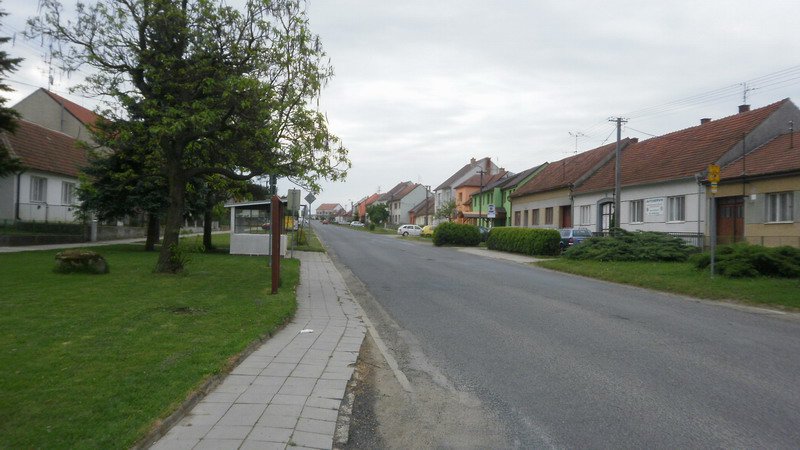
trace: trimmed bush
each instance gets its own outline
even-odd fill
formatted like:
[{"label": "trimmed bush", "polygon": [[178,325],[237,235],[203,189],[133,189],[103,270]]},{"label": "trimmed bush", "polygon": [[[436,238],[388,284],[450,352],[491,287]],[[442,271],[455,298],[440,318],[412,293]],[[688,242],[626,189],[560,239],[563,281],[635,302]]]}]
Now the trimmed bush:
[{"label": "trimmed bush", "polygon": [[564,257],[572,259],[606,261],[685,261],[693,254],[697,252],[697,248],[689,245],[683,240],[665,233],[636,231],[631,232],[617,228],[613,228],[608,237],[595,237],[587,239],[565,251]]},{"label": "trimmed bush", "polygon": [[476,226],[465,224],[461,224],[450,222],[446,222],[437,226],[434,232],[433,239],[433,243],[437,246],[448,245],[471,246],[477,246],[481,241],[481,237],[480,232]]},{"label": "trimmed bush", "polygon": [[517,228],[515,227],[500,227],[491,229],[487,242],[488,249],[520,253],[530,255],[556,255],[560,250],[560,234],[557,230],[551,229]]},{"label": "trimmed bush", "polygon": [[73,223],[47,222],[16,222],[12,228],[23,232],[28,232],[48,234],[69,235],[83,235],[86,227],[84,224]]},{"label": "trimmed bush", "polygon": [[[765,276],[789,278],[795,278],[800,277],[800,249],[787,246],[771,248],[743,243],[718,247],[715,266],[715,272],[727,277],[734,278]],[[710,263],[710,253],[706,252],[692,257],[690,261],[697,269],[709,269]]]}]

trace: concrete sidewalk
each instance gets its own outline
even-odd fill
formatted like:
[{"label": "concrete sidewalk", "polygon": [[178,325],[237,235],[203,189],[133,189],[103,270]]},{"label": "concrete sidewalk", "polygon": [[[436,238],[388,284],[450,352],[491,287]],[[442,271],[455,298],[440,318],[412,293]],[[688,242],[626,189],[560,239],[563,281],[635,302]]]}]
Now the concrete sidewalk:
[{"label": "concrete sidewalk", "polygon": [[301,263],[300,284],[297,289],[298,311],[292,322],[249,356],[226,377],[220,385],[202,400],[164,436],[150,448],[156,449],[299,449],[303,448],[332,449],[339,410],[366,332],[361,309],[347,289],[344,280],[325,253],[295,252]]},{"label": "concrete sidewalk", "polygon": [[514,262],[525,264],[546,260],[552,258],[539,258],[526,255],[507,252],[492,250],[490,250],[484,247],[463,247],[457,249],[461,252],[477,256]]}]

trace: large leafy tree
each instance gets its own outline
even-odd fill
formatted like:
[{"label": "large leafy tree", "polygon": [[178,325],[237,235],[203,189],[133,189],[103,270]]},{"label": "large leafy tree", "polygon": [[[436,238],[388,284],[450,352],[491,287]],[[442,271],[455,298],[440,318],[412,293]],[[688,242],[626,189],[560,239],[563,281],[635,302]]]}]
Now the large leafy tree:
[{"label": "large leafy tree", "polygon": [[[0,50],[0,92],[8,92],[13,90],[4,81],[8,74],[14,71],[22,60],[21,58],[11,58],[9,54],[4,50]],[[17,158],[13,158],[10,154],[9,149],[5,147],[2,140],[0,140],[0,177],[12,173],[16,172],[22,169],[20,162]],[[13,109],[5,106],[7,99],[0,95],[0,131],[14,132],[16,128],[16,120],[19,116]],[[6,44],[10,38],[8,37],[0,37],[0,45]],[[3,11],[0,11],[0,19],[8,14]]]},{"label": "large leafy tree", "polygon": [[324,115],[309,106],[332,74],[318,38],[310,32],[301,0],[248,0],[240,11],[215,0],[99,0],[91,5],[78,4],[75,20],[65,20],[59,0],[40,0],[42,15],[29,21],[28,33],[37,36],[52,36],[64,45],[55,53],[69,71],[85,64],[95,69],[82,86],[85,92],[105,98],[109,108],[102,113],[107,119],[93,130],[98,144],[110,148],[134,148],[143,155],[143,173],[162,173],[167,180],[168,200],[163,244],[156,271],[171,272],[181,271],[180,258],[173,257],[186,204],[186,187],[189,180],[215,175],[243,181],[264,174],[290,177],[316,191],[320,178],[335,180],[344,177],[350,165],[346,150],[328,128]]},{"label": "large leafy tree", "polygon": [[372,223],[379,224],[384,224],[388,219],[390,214],[385,203],[375,203],[366,208],[366,212],[367,216]]}]

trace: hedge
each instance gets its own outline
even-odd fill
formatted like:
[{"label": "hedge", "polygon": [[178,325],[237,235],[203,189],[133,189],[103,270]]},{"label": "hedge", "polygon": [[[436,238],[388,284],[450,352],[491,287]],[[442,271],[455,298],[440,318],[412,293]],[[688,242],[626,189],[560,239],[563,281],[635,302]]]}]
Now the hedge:
[{"label": "hedge", "polygon": [[[800,249],[787,246],[770,248],[744,243],[739,243],[720,247],[717,251],[715,270],[718,274],[733,278],[764,276],[791,278],[800,278]],[[690,260],[692,264],[699,269],[709,269],[710,263],[710,253],[703,253],[692,256]]]},{"label": "hedge", "polygon": [[558,230],[551,229],[518,228],[514,227],[500,227],[491,229],[487,242],[488,249],[520,253],[530,255],[555,255],[559,253],[560,249],[560,234]]},{"label": "hedge", "polygon": [[434,231],[433,238],[433,242],[435,246],[449,245],[472,246],[477,246],[481,241],[481,236],[477,227],[472,225],[449,222],[445,222],[437,226]]},{"label": "hedge", "polygon": [[589,238],[566,250],[564,257],[571,259],[605,261],[686,261],[690,255],[697,252],[697,248],[689,245],[682,239],[665,233],[637,231],[632,232],[617,228],[611,228],[609,236]]}]

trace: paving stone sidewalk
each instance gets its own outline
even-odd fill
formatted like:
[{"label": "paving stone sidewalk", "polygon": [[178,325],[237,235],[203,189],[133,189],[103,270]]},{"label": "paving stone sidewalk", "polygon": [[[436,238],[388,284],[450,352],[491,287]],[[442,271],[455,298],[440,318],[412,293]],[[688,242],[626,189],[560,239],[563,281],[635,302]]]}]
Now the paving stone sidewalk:
[{"label": "paving stone sidewalk", "polygon": [[200,402],[164,436],[150,448],[155,449],[327,449],[332,448],[338,412],[354,367],[366,330],[361,317],[363,312],[345,286],[344,280],[325,253],[295,252],[295,256],[301,261],[300,283],[297,290],[298,310],[293,321],[249,356],[214,390]]}]

